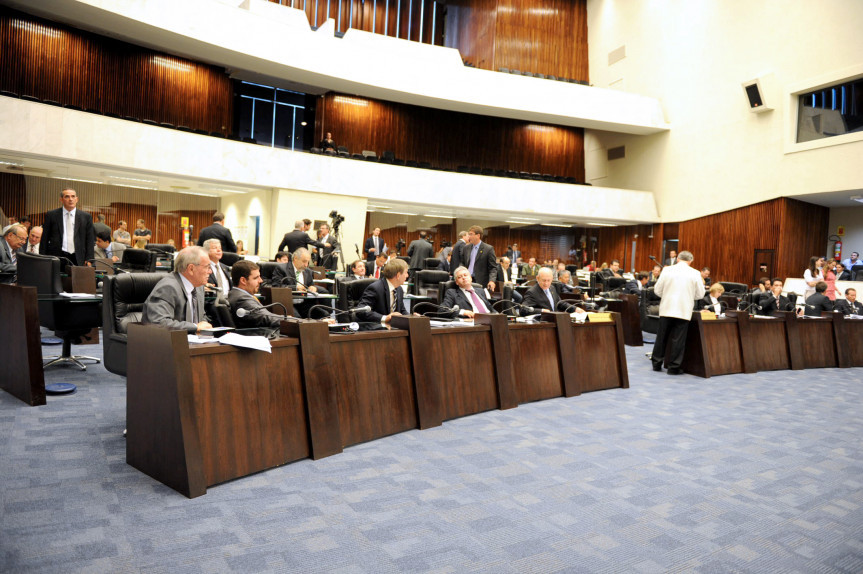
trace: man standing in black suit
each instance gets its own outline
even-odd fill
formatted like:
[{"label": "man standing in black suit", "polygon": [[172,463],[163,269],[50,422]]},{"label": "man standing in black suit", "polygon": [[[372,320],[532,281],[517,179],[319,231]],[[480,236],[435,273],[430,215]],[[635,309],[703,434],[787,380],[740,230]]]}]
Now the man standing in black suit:
[{"label": "man standing in black suit", "polygon": [[461,265],[465,265],[475,281],[490,291],[494,291],[497,278],[497,262],[494,248],[489,244],[482,241],[483,231],[482,227],[475,225],[469,228],[467,235],[468,242],[462,249]]},{"label": "man standing in black suit", "polygon": [[64,189],[61,193],[62,207],[47,212],[45,217],[42,240],[40,244],[40,253],[68,259],[75,265],[91,265],[90,260],[94,259],[95,235],[92,218],[89,214],[77,209],[78,197],[75,189]]},{"label": "man standing in black suit", "polygon": [[420,235],[419,239],[412,241],[408,249],[407,253],[410,258],[410,270],[412,274],[424,268],[424,262],[426,258],[432,258],[434,255],[433,247],[427,239],[427,231],[420,231]]},{"label": "man standing in black suit", "polygon": [[677,263],[677,253],[674,249],[669,252],[669,258],[665,260],[665,265],[667,266],[671,266]]},{"label": "man standing in black suit", "polygon": [[856,300],[856,290],[853,288],[848,288],[845,292],[845,300],[837,300],[835,304],[835,310],[847,315],[863,315],[863,303]]},{"label": "man standing in black suit", "polygon": [[457,241],[452,247],[451,257],[449,266],[450,270],[454,270],[463,264],[462,257],[462,251],[466,244],[468,232],[466,231],[459,232]]},{"label": "man standing in black suit", "polygon": [[386,253],[388,248],[384,240],[380,236],[381,231],[379,227],[375,227],[370,237],[366,240],[363,248],[366,254],[366,261],[372,261],[376,259],[378,255]]},{"label": "man standing in black suit", "polygon": [[827,290],[828,284],[823,281],[818,281],[815,286],[815,293],[805,300],[805,308],[804,313],[806,316],[821,317],[822,311],[833,311],[834,303],[823,293]]},{"label": "man standing in black suit", "polygon": [[236,244],[232,236],[232,232],[224,226],[224,213],[217,212],[212,216],[213,224],[201,230],[198,240],[198,245],[203,246],[206,241],[210,239],[218,239],[224,252],[236,253],[237,249]]},{"label": "man standing in black suit", "polygon": [[774,278],[768,291],[759,295],[757,300],[758,304],[761,308],[757,313],[761,315],[774,316],[777,311],[793,311],[794,307],[791,303],[788,298],[782,295],[783,287],[783,281],[778,278]]},{"label": "man standing in black suit", "polygon": [[443,307],[453,308],[457,304],[460,309],[460,316],[469,318],[473,318],[476,313],[494,313],[491,302],[486,297],[483,289],[477,288],[473,285],[471,275],[465,267],[461,266],[454,271],[453,275],[456,286],[446,291],[442,304]]},{"label": "man standing in black suit", "polygon": [[293,253],[300,248],[308,248],[308,244],[320,248],[324,247],[324,244],[310,238],[304,230],[305,226],[304,220],[297,220],[293,231],[286,233],[282,241],[279,245],[277,251],[284,251],[287,249],[288,253]]},{"label": "man standing in black suit", "polygon": [[536,277],[536,284],[529,288],[525,295],[523,304],[530,307],[540,308],[549,311],[555,311],[560,298],[557,290],[551,287],[553,274],[550,268],[541,267]]},{"label": "man standing in black suit", "polygon": [[404,304],[402,286],[408,278],[408,265],[402,260],[394,258],[387,262],[383,269],[383,278],[367,286],[359,302],[360,306],[369,306],[372,310],[358,314],[361,320],[367,322],[389,323],[393,316],[407,314]]}]

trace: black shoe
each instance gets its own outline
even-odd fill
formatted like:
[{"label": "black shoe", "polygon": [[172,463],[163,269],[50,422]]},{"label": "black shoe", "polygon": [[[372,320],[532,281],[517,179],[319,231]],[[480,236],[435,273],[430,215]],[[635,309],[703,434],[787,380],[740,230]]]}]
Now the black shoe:
[{"label": "black shoe", "polygon": [[683,371],[681,369],[677,368],[672,368],[667,370],[667,374],[672,375],[682,375]]},{"label": "black shoe", "polygon": [[652,365],[653,371],[660,372],[661,372],[662,368],[662,365],[660,364],[654,364]]}]

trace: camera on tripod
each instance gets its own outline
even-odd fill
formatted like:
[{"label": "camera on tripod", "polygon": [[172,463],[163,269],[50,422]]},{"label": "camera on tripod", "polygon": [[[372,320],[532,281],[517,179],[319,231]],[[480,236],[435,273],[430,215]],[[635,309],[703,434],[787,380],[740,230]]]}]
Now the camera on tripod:
[{"label": "camera on tripod", "polygon": [[340,225],[345,221],[345,217],[339,214],[337,210],[333,210],[328,214],[332,221],[332,229],[334,233],[337,233]]}]

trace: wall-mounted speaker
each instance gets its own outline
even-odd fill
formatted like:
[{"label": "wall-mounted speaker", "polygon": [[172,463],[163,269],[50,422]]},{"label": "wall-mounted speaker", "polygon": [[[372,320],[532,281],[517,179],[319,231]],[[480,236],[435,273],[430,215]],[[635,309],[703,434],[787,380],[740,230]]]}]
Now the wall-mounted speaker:
[{"label": "wall-mounted speaker", "polygon": [[767,88],[765,85],[766,76],[762,76],[742,84],[749,106],[751,112],[760,113],[773,110],[772,106],[768,105],[769,100],[766,94]]}]

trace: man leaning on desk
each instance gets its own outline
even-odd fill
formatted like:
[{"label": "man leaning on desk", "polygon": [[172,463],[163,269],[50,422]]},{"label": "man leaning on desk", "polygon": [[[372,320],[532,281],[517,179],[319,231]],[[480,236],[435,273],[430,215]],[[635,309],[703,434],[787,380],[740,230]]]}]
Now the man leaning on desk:
[{"label": "man leaning on desk", "polygon": [[389,323],[394,315],[406,315],[406,310],[404,304],[402,286],[408,278],[408,264],[401,259],[393,258],[384,265],[381,279],[372,283],[365,289],[359,303],[360,306],[369,306],[371,310],[357,314],[362,321],[369,322]]},{"label": "man leaning on desk", "polygon": [[494,313],[492,305],[486,297],[483,288],[473,285],[471,275],[467,268],[460,266],[453,274],[456,285],[456,287],[448,289],[443,300],[442,306],[452,308],[457,304],[460,309],[460,317],[473,318],[476,313]]},{"label": "man leaning on desk", "polygon": [[[231,277],[234,287],[229,291],[228,299],[234,324],[239,328],[262,327],[278,327],[285,317],[270,312],[261,304],[255,296],[262,281],[258,265],[251,261],[245,260],[239,260],[231,268]],[[237,313],[240,309],[246,310],[241,318]]]},{"label": "man leaning on desk", "polygon": [[142,323],[161,325],[173,330],[184,330],[191,334],[195,334],[203,329],[208,329],[213,326],[206,320],[204,309],[204,287],[210,274],[210,261],[207,250],[193,246],[181,250],[175,259],[175,271],[168,274],[158,282],[143,305]]}]

